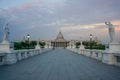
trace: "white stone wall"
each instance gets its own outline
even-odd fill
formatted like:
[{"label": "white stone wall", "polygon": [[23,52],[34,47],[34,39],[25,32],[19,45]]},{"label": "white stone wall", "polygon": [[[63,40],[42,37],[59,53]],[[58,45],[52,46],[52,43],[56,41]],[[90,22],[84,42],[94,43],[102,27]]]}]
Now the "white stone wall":
[{"label": "white stone wall", "polygon": [[35,49],[31,50],[21,50],[15,51],[11,53],[0,53],[0,54],[4,54],[3,57],[3,59],[1,63],[0,61],[0,65],[9,64],[13,64],[18,62],[24,59],[38,55],[44,53],[42,52],[46,52],[51,50],[53,49],[44,49],[38,50]]},{"label": "white stone wall", "polygon": [[[120,66],[120,63],[117,62],[117,57],[116,57],[116,53],[111,53],[107,51],[104,51],[104,50],[103,51],[102,50],[89,50],[89,49],[83,49],[83,50],[82,49],[81,50],[80,49],[71,49],[71,48],[68,48],[70,50],[74,52],[82,55],[84,55],[88,57],[90,57],[100,61],[104,63],[105,63],[110,65],[119,65]],[[117,55],[120,56],[120,55]],[[118,53],[119,54],[119,53]]]}]

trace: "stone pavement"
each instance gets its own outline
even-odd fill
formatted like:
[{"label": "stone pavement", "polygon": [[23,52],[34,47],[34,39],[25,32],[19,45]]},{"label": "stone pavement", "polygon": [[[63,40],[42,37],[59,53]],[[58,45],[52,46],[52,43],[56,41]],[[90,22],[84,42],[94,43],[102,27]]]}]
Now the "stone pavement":
[{"label": "stone pavement", "polygon": [[77,54],[75,54],[67,50],[63,49],[55,49],[55,50],[36,56],[32,57],[28,59],[23,60],[17,63],[12,65],[8,65],[0,66],[0,80],[120,80],[120,67],[115,66],[111,66],[100,62],[98,61],[85,56]]}]

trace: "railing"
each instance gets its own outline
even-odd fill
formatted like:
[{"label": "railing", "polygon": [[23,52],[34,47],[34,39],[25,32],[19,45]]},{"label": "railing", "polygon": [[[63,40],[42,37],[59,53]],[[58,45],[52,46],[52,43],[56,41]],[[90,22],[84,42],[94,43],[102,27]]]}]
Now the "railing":
[{"label": "railing", "polygon": [[69,50],[74,52],[80,54],[93,58],[102,62],[105,63],[112,65],[119,65],[120,67],[120,52],[115,52],[113,53],[112,51],[112,53],[107,50],[97,50],[83,49],[79,49],[73,48],[75,49],[69,48]]},{"label": "railing", "polygon": [[31,49],[27,50],[16,50],[10,53],[8,53],[0,52],[0,65],[9,64],[17,63],[18,62],[24,59],[34,56],[45,53],[46,52],[51,50],[53,49],[37,49],[39,50],[34,49]]}]

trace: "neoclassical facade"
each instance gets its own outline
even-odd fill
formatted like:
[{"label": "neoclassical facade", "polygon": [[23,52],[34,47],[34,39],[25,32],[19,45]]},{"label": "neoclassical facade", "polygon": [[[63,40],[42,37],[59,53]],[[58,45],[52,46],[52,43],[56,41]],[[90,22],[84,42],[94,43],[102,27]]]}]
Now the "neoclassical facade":
[{"label": "neoclassical facade", "polygon": [[51,42],[51,44],[53,47],[54,48],[66,48],[69,44],[69,42],[65,40],[61,32],[60,31],[57,37],[54,41]]}]

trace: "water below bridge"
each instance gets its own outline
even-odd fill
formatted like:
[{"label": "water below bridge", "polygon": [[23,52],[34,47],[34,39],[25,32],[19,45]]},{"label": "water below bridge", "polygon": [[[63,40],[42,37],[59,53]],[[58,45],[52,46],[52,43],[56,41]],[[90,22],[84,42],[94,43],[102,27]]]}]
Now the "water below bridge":
[{"label": "water below bridge", "polygon": [[25,59],[17,63],[12,65],[8,65],[0,66],[0,80],[120,80],[120,67],[115,66],[111,66],[100,62],[94,59],[92,59],[88,57],[78,54],[76,54],[70,51],[63,49],[55,49],[55,50],[48,52],[44,53],[40,55],[35,56],[28,59]]}]

